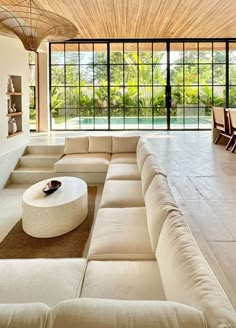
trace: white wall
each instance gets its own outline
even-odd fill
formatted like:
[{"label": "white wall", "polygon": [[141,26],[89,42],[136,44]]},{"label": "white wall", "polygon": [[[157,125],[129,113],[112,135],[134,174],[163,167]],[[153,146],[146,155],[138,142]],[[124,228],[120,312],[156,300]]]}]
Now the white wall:
[{"label": "white wall", "polygon": [[[11,172],[14,168],[20,155],[21,155],[29,140],[29,78],[28,57],[28,53],[24,48],[20,40],[17,39],[0,36],[0,189],[4,186]],[[7,138],[8,132],[8,118],[6,115],[8,111],[7,108],[7,82],[10,75],[18,75],[22,76],[22,90],[23,94],[22,99],[22,108],[23,112],[22,121],[22,127],[23,133],[11,138]]]}]

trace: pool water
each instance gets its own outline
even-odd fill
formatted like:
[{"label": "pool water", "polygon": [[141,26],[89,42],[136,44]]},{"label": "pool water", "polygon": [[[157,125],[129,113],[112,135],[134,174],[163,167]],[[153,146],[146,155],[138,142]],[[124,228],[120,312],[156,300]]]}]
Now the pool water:
[{"label": "pool water", "polygon": [[[167,129],[167,121],[166,117],[162,116],[152,118],[150,117],[114,117],[114,116],[110,118],[110,127],[113,129],[143,129],[147,128],[148,129],[156,128]],[[59,120],[55,119],[55,122],[53,122],[53,128],[60,129],[108,129],[108,117],[79,117],[67,118],[66,122]],[[182,129],[185,127],[197,129],[198,128],[211,128],[211,116],[199,116],[199,118],[195,116],[189,116],[184,118],[182,117],[170,117],[170,124],[173,129],[174,128]]]}]

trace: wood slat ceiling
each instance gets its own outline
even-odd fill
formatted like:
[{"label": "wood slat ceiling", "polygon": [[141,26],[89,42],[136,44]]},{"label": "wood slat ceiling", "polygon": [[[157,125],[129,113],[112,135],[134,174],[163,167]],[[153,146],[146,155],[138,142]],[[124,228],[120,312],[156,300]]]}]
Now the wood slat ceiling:
[{"label": "wood slat ceiling", "polygon": [[[79,31],[78,38],[84,39],[119,38],[224,38],[236,38],[236,0],[49,0],[34,0],[39,6],[63,16],[70,20],[77,26]],[[14,3],[16,0],[8,0],[8,2]]]},{"label": "wood slat ceiling", "polygon": [[76,24],[79,31],[79,38],[236,38],[236,0],[49,0],[36,0],[38,5],[64,16]]}]

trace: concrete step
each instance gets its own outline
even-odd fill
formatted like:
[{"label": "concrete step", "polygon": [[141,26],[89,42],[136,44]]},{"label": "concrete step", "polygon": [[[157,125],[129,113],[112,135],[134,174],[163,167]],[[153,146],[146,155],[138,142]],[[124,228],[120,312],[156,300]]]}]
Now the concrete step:
[{"label": "concrete step", "polygon": [[62,156],[59,154],[49,154],[29,153],[31,154],[26,154],[20,158],[19,162],[18,163],[18,167],[33,168],[37,167],[40,168],[47,168],[51,169],[54,167],[54,163],[59,160],[59,158]]},{"label": "concrete step", "polygon": [[40,167],[31,168],[31,167],[20,167],[16,169],[11,173],[11,183],[18,184],[32,184],[48,178],[53,178],[57,176],[53,169]]},{"label": "concrete step", "polygon": [[28,147],[27,145],[26,152],[24,153],[29,154],[63,154],[64,146],[65,145],[29,145]]}]

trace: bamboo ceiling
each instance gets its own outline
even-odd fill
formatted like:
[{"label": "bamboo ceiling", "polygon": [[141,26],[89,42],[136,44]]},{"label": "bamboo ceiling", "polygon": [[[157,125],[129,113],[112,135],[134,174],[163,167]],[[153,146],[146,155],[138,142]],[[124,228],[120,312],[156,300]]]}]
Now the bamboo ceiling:
[{"label": "bamboo ceiling", "polygon": [[[41,7],[63,16],[71,21],[77,26],[79,31],[78,38],[81,39],[123,38],[226,38],[236,38],[236,0],[49,0],[36,0],[35,2]],[[10,3],[18,2],[15,0],[6,0]]]},{"label": "bamboo ceiling", "polygon": [[43,7],[67,18],[71,21],[78,27],[79,33],[78,38],[143,38],[236,38],[236,0],[49,0],[37,0],[38,5]]}]

